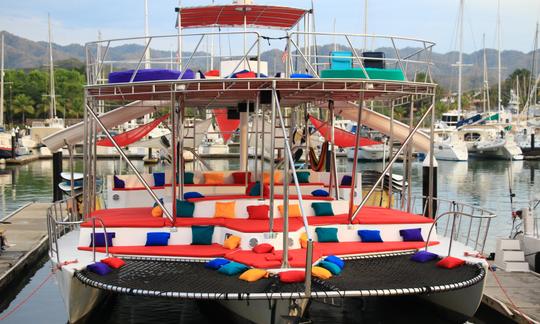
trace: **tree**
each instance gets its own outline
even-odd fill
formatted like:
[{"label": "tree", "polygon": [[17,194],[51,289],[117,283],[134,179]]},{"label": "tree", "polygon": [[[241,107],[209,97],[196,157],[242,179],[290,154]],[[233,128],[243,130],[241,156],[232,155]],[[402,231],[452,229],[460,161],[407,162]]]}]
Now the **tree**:
[{"label": "tree", "polygon": [[13,115],[16,116],[22,116],[22,122],[24,123],[27,115],[33,116],[34,112],[34,101],[28,96],[24,94],[18,94],[13,100]]}]

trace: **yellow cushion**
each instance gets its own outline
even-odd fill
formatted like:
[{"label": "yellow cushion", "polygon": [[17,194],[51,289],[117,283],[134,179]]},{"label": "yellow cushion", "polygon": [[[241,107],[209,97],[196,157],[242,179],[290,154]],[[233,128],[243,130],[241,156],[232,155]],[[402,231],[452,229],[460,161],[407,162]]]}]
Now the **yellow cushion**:
[{"label": "yellow cushion", "polygon": [[[302,217],[299,205],[297,204],[292,204],[294,205],[289,205],[288,214],[289,212],[289,218],[296,217]],[[284,206],[279,204],[278,209],[282,217],[284,217]]]},{"label": "yellow cushion", "polygon": [[[270,182],[270,173],[268,172],[264,172],[263,175],[263,184],[269,184]],[[280,177],[279,173],[278,172],[274,172],[274,183],[279,183]]]},{"label": "yellow cushion", "polygon": [[250,282],[254,282],[264,277],[267,278],[269,273],[265,270],[261,269],[249,269],[241,274],[239,278],[239,279],[244,280]]},{"label": "yellow cushion", "polygon": [[163,215],[163,211],[160,206],[156,206],[152,208],[151,213],[152,217],[156,217],[156,218],[164,216]]},{"label": "yellow cushion", "polygon": [[300,242],[301,248],[307,248],[307,245],[308,237],[306,232],[305,232],[300,235],[300,240],[299,238]]},{"label": "yellow cushion", "polygon": [[228,249],[235,249],[239,246],[241,238],[237,236],[232,235],[225,239],[223,246]]},{"label": "yellow cushion", "polygon": [[235,203],[234,201],[232,202],[216,202],[215,207],[215,212],[214,217],[217,218],[235,218]]},{"label": "yellow cushion", "polygon": [[224,174],[222,173],[204,173],[204,176],[205,184],[224,184]]},{"label": "yellow cushion", "polygon": [[313,276],[324,280],[328,279],[332,277],[332,275],[330,271],[322,267],[317,266],[313,266],[315,267],[312,267],[312,274]]}]

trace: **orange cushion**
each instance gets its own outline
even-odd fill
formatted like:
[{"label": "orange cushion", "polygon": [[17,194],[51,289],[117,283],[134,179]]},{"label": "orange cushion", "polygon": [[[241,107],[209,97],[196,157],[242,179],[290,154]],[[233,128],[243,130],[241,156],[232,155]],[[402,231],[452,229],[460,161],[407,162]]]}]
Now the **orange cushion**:
[{"label": "orange cushion", "polygon": [[163,215],[163,211],[160,206],[157,206],[152,208],[151,213],[152,217],[162,217]]},{"label": "orange cushion", "polygon": [[204,173],[204,176],[205,184],[224,184],[224,174],[222,173]]},{"label": "orange cushion", "polygon": [[217,218],[235,218],[235,203],[234,201],[232,202],[216,202],[215,207],[215,212],[214,217]]},{"label": "orange cushion", "polygon": [[[296,217],[302,217],[301,211],[299,205],[297,204],[290,204],[289,207],[288,211],[289,215],[289,218]],[[284,217],[284,206],[279,204],[278,209],[282,217]]]},{"label": "orange cushion", "polygon": [[[263,184],[269,184],[270,182],[270,173],[268,172],[264,172],[263,175]],[[274,183],[279,183],[279,178],[280,180],[279,174],[278,172],[274,172]]]},{"label": "orange cushion", "polygon": [[234,235],[230,235],[229,237],[225,239],[223,246],[228,249],[232,249],[231,250],[235,249],[239,246],[241,239],[240,237]]},{"label": "orange cushion", "polygon": [[332,277],[332,273],[328,270],[322,267],[316,266],[315,265],[312,269],[312,274],[313,276],[324,280],[328,279]]},{"label": "orange cushion", "polygon": [[248,282],[254,282],[264,277],[267,278],[269,274],[266,270],[260,269],[249,269],[240,275],[239,279],[244,280]]},{"label": "orange cushion", "polygon": [[300,240],[299,238],[300,242],[301,248],[307,248],[307,245],[308,237],[306,232],[305,232],[300,235]]}]

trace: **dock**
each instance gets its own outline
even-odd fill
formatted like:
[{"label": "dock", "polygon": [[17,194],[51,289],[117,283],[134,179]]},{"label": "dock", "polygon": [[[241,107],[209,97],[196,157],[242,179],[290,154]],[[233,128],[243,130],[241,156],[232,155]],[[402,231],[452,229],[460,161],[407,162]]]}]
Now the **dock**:
[{"label": "dock", "polygon": [[44,256],[48,249],[47,240],[46,212],[51,203],[45,203],[33,202],[23,206],[1,220],[0,221],[0,229],[4,230],[8,243],[13,246],[8,247],[0,253],[0,293],[9,286],[30,269]]},{"label": "dock", "polygon": [[39,155],[33,154],[29,154],[31,155],[25,155],[19,156],[15,158],[10,158],[5,160],[6,164],[11,165],[22,165],[35,161],[39,159]]},{"label": "dock", "polygon": [[[486,283],[482,303],[510,319],[518,323],[540,323],[540,274],[533,272],[507,272],[502,270],[498,270],[494,272],[488,271]],[[497,278],[501,285],[497,282]],[[505,290],[503,291],[500,286]]]}]

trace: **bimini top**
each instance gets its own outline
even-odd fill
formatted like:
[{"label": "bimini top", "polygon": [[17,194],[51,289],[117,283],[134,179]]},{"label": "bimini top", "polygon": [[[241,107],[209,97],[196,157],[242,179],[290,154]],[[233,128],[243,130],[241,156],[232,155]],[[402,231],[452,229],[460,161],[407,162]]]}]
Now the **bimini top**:
[{"label": "bimini top", "polygon": [[193,7],[177,8],[176,10],[180,15],[180,24],[182,28],[224,27],[243,27],[244,23],[248,26],[266,27],[270,28],[289,29],[295,26],[298,22],[308,11],[303,9],[278,6],[234,4],[232,5],[224,5],[197,7]]}]

